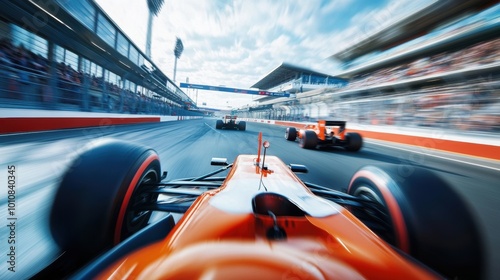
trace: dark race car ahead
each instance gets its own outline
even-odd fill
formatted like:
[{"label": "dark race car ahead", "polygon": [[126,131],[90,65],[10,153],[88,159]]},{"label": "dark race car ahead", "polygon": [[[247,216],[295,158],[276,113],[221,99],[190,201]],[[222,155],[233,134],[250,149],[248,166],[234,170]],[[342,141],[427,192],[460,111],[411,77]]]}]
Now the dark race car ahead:
[{"label": "dark race car ahead", "polygon": [[216,129],[235,129],[243,131],[246,130],[246,122],[244,121],[237,121],[237,116],[227,115],[226,115],[221,119],[223,120],[217,120],[216,123]]}]

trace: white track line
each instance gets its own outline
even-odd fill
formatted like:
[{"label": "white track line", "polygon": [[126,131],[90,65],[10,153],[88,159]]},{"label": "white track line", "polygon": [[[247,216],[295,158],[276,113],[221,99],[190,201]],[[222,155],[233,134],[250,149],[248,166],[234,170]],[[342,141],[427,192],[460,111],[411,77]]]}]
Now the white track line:
[{"label": "white track line", "polygon": [[386,147],[405,151],[409,152],[416,153],[428,156],[430,156],[443,159],[457,162],[461,163],[480,167],[490,169],[497,171],[500,171],[500,168],[479,164],[461,160],[451,158],[442,156],[435,155],[431,154],[403,148],[399,147],[395,147],[390,145],[387,145],[376,142],[370,141],[366,141],[368,142],[372,144],[373,144]]},{"label": "white track line", "polygon": [[213,126],[208,124],[205,122],[204,124],[209,127],[209,128],[223,137],[227,137],[225,135],[218,130],[213,127]]}]

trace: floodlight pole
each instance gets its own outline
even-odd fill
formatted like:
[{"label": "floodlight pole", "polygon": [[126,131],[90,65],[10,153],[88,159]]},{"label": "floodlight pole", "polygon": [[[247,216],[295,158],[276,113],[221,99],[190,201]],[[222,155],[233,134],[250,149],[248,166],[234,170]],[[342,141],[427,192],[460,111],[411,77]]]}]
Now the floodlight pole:
[{"label": "floodlight pole", "polygon": [[153,15],[150,11],[149,13],[148,18],[147,32],[146,47],[146,55],[149,59],[153,59],[151,57],[151,47],[152,33]]},{"label": "floodlight pole", "polygon": [[174,67],[173,80],[175,84],[176,80],[176,75],[177,59],[179,59],[182,53],[184,48],[183,45],[182,40],[177,37],[174,49],[175,60]]},{"label": "floodlight pole", "polygon": [[149,10],[148,21],[147,31],[146,46],[146,55],[149,59],[153,59],[151,57],[151,55],[152,25],[153,23],[153,16],[158,15],[164,2],[164,0],[147,0],[148,10]]},{"label": "floodlight pole", "polygon": [[175,58],[174,67],[173,80],[175,84],[176,81],[176,75],[177,61],[178,57],[176,55]]}]

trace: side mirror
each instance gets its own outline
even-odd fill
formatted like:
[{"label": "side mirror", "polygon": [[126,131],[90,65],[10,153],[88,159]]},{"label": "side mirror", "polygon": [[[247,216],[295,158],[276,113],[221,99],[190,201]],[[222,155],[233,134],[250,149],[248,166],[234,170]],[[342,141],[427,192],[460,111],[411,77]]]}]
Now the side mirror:
[{"label": "side mirror", "polygon": [[227,158],[212,158],[211,161],[211,165],[214,166],[225,166],[229,165],[227,161]]},{"label": "side mirror", "polygon": [[288,166],[291,170],[292,171],[296,173],[308,173],[308,170],[306,166],[305,165],[297,164],[289,164]]}]

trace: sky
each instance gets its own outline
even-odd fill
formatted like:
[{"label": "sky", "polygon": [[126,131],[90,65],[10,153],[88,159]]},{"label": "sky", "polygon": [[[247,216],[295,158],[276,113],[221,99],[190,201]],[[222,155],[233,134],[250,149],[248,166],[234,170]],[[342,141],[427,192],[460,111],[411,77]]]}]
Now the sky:
[{"label": "sky", "polygon": [[[181,82],[248,89],[284,62],[334,76],[342,72],[337,61],[331,60],[330,56],[371,35],[375,32],[435,1],[436,0],[233,0],[165,0],[160,13],[154,18],[151,53],[153,61],[170,79],[174,80],[174,67],[175,61],[174,50],[176,38],[180,38],[184,46],[184,51],[178,60],[175,81],[179,86]],[[147,0],[95,0],[120,28],[145,53],[148,13]],[[239,108],[245,105],[254,103],[254,95],[183,89],[200,107],[223,109]]]}]

